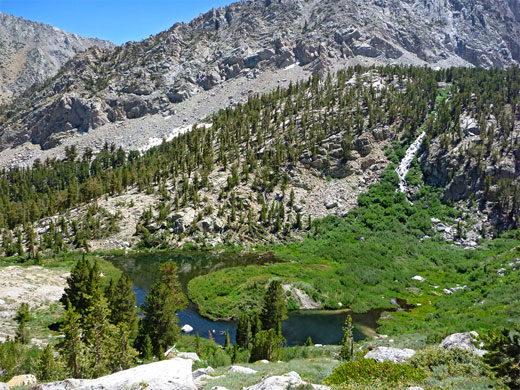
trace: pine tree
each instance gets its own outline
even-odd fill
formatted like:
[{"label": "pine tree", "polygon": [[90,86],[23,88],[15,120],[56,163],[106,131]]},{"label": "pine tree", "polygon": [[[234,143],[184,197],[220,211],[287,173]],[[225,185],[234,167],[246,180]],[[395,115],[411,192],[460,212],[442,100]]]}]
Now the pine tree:
[{"label": "pine tree", "polygon": [[178,268],[175,262],[167,262],[160,265],[159,270],[160,275],[159,280],[152,287],[149,294],[146,297],[145,302],[142,308],[143,312],[142,325],[142,336],[149,335],[153,346],[154,352],[156,355],[161,347],[164,350],[170,347],[178,338],[180,334],[176,312],[184,309],[187,304],[187,299],[182,291],[181,285],[178,280]]},{"label": "pine tree", "polygon": [[236,344],[241,348],[247,349],[252,338],[251,326],[251,322],[248,315],[241,313],[238,320],[237,327],[236,340]]},{"label": "pine tree", "polygon": [[269,285],[264,297],[263,309],[260,317],[262,325],[262,329],[267,330],[272,329],[276,330],[280,322],[286,318],[287,308],[283,289],[279,280],[274,280]]},{"label": "pine tree", "polygon": [[199,357],[200,356],[202,352],[201,339],[198,332],[197,331],[195,338],[195,351]]},{"label": "pine tree", "polygon": [[228,330],[226,330],[225,337],[225,341],[224,348],[226,348],[226,349],[230,347],[231,346],[230,335]]},{"label": "pine tree", "polygon": [[27,230],[27,244],[29,252],[30,257],[35,260],[36,256],[35,240],[36,236],[34,230],[32,226],[30,226]]},{"label": "pine tree", "polygon": [[27,328],[27,323],[31,318],[28,304],[24,302],[19,307],[16,314],[15,319],[18,324],[15,337],[15,341],[19,342],[23,344],[28,344],[30,341],[30,337],[29,332]]},{"label": "pine tree", "polygon": [[254,313],[251,318],[251,337],[250,341],[252,341],[256,335],[256,334],[262,330],[262,324],[259,313]]},{"label": "pine tree", "polygon": [[285,343],[285,339],[274,329],[267,330],[262,330],[256,334],[252,345],[250,361],[253,362],[261,360],[267,360],[271,361],[277,358],[281,347]]},{"label": "pine tree", "polygon": [[90,267],[88,262],[83,255],[82,257],[76,264],[67,280],[67,286],[63,295],[59,301],[67,308],[67,304],[72,305],[80,316],[85,313],[90,304],[89,295],[90,280],[89,276],[90,272]]},{"label": "pine tree", "polygon": [[110,322],[115,325],[126,324],[131,339],[136,338],[138,327],[138,310],[136,306],[136,299],[132,281],[124,272],[115,284],[111,279],[109,286],[104,293],[109,302],[110,312]]},{"label": "pine tree", "polygon": [[312,346],[314,345],[311,337],[309,336],[306,340],[304,345],[307,346]]},{"label": "pine tree", "polygon": [[88,348],[92,355],[93,364],[92,373],[94,377],[98,377],[107,374],[109,370],[108,367],[110,356],[110,343],[112,340],[111,336],[115,336],[114,326],[109,323],[110,312],[106,298],[102,295],[97,295],[89,308],[85,318],[82,319],[86,330],[85,341]]},{"label": "pine tree", "polygon": [[142,343],[141,352],[141,356],[146,360],[150,360],[153,356],[153,346],[149,335],[147,334],[146,334]]},{"label": "pine tree", "polygon": [[132,346],[130,340],[130,332],[126,323],[121,323],[117,326],[111,325],[109,328],[108,338],[110,343],[108,365],[110,372],[113,372],[127,369],[132,366],[138,354],[138,353]]},{"label": "pine tree", "polygon": [[37,364],[37,377],[39,381],[49,381],[54,380],[59,378],[62,370],[59,362],[55,356],[54,350],[51,344],[47,344],[41,353],[38,359]]},{"label": "pine tree", "polygon": [[88,370],[90,357],[88,351],[85,347],[82,340],[84,336],[80,321],[81,317],[74,309],[71,303],[66,304],[67,308],[64,314],[63,321],[60,331],[63,333],[64,337],[58,345],[59,350],[74,378],[84,378],[88,376]]},{"label": "pine tree", "polygon": [[18,255],[18,256],[23,257],[25,253],[24,250],[22,242],[22,232],[19,230],[17,230],[16,233],[17,242],[16,247],[16,251]]},{"label": "pine tree", "polygon": [[353,329],[353,325],[351,316],[347,315],[343,329],[344,335],[341,344],[340,358],[343,360],[348,361],[352,360],[354,356],[354,346]]}]

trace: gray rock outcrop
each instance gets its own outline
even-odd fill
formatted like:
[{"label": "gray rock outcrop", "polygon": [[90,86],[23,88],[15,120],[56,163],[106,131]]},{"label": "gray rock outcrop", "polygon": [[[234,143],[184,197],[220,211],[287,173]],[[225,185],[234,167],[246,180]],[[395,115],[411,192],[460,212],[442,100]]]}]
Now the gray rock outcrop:
[{"label": "gray rock outcrop", "polygon": [[140,384],[147,383],[146,389],[151,390],[196,390],[192,376],[192,361],[178,358],[139,366],[110,375],[91,380],[85,380],[69,379],[64,381],[39,385],[33,388],[36,390],[100,390],[104,389],[119,390],[134,388],[140,388]]},{"label": "gray rock outcrop", "polygon": [[367,353],[364,357],[366,359],[373,359],[378,362],[389,361],[396,363],[400,363],[414,356],[416,352],[411,349],[403,349],[387,347],[378,347],[373,350]]},{"label": "gray rock outcrop", "polygon": [[307,385],[317,390],[329,390],[330,388],[326,386],[320,385],[316,385],[310,384],[302,380],[299,374],[293,371],[280,376],[274,376],[268,377],[264,379],[259,383],[255,385],[244,388],[244,390],[283,390],[295,388],[308,388]]},{"label": "gray rock outcrop", "polygon": [[257,372],[256,370],[246,367],[240,366],[231,366],[228,371],[231,373],[237,373],[249,375],[254,374],[258,373]]},{"label": "gray rock outcrop", "polygon": [[482,350],[476,347],[473,343],[478,337],[478,333],[473,331],[474,332],[458,333],[448,336],[440,343],[440,347],[449,350],[455,348],[466,350],[476,354],[482,356],[487,352],[484,350]]}]

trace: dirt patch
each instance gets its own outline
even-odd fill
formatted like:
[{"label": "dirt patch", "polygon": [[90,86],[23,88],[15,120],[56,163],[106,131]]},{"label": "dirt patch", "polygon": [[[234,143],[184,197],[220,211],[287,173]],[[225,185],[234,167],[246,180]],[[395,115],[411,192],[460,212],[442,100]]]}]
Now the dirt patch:
[{"label": "dirt patch", "polygon": [[[32,316],[47,312],[51,306],[55,306],[63,294],[66,283],[66,279],[69,274],[61,270],[53,270],[38,266],[23,267],[17,266],[9,266],[0,269],[0,341],[4,341],[8,337],[14,337],[15,333],[16,325],[14,318],[17,309],[21,303],[26,302],[30,305]],[[40,344],[47,342],[42,337],[42,329],[31,329],[33,336],[33,343]],[[40,326],[45,327],[44,321],[36,321]]]}]

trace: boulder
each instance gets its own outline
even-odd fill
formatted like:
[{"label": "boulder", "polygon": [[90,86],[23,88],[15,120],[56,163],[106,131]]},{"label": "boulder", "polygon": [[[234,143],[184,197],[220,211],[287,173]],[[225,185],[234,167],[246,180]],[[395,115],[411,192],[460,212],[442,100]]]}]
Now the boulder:
[{"label": "boulder", "polygon": [[363,135],[359,137],[354,141],[354,149],[358,152],[359,152],[360,156],[364,157],[369,154],[372,150],[373,149],[371,141],[369,136],[367,135]]},{"label": "boulder", "polygon": [[82,385],[83,386],[88,384],[89,380],[81,379],[71,379],[73,378],[57,382],[39,385],[31,388],[34,390],[74,390],[83,389]]},{"label": "boulder", "polygon": [[197,223],[198,228],[203,232],[210,232],[212,229],[214,225],[213,221],[209,218],[207,218]]},{"label": "boulder", "polygon": [[31,374],[27,374],[29,375],[22,375],[16,376],[10,379],[7,383],[7,385],[9,388],[32,385],[37,383],[37,380],[35,376]]},{"label": "boulder", "polygon": [[446,337],[441,343],[439,347],[449,350],[455,348],[466,350],[476,354],[482,356],[488,351],[482,350],[477,348],[473,343],[478,337],[478,333],[473,331],[472,332],[462,333],[456,333]]},{"label": "boulder", "polygon": [[299,41],[294,50],[295,56],[298,62],[302,65],[308,64],[318,58],[319,54],[318,49],[314,46],[302,41]]},{"label": "boulder", "polygon": [[204,90],[208,90],[214,87],[220,83],[222,79],[220,73],[215,70],[208,72],[205,76],[204,76],[200,82],[201,85]]},{"label": "boulder", "polygon": [[171,103],[178,103],[183,101],[194,95],[200,91],[195,85],[188,83],[183,84],[174,85],[174,86],[167,94],[168,97]]},{"label": "boulder", "polygon": [[0,390],[8,390],[10,389],[8,385],[6,383],[0,382]]},{"label": "boulder", "polygon": [[385,347],[378,347],[373,350],[369,352],[365,355],[365,359],[373,359],[378,362],[389,361],[396,363],[400,363],[414,356],[416,352],[411,349],[404,349]]},{"label": "boulder", "polygon": [[212,367],[208,366],[207,368],[202,368],[198,369],[193,372],[192,376],[194,380],[200,377],[205,375],[207,376],[214,373],[215,371]]},{"label": "boulder", "polygon": [[418,281],[421,282],[425,281],[425,278],[422,277],[418,275],[417,275],[413,277],[412,276],[412,280]]},{"label": "boulder", "polygon": [[193,331],[194,329],[193,327],[188,324],[185,324],[181,329],[181,331],[185,333],[189,333]]},{"label": "boulder", "polygon": [[181,352],[177,354],[177,357],[194,361],[200,361],[200,360],[199,356],[195,353],[189,352]]},{"label": "boulder", "polygon": [[196,390],[192,376],[192,361],[183,359],[176,358],[169,360],[165,360],[149,364],[143,365],[92,380],[68,380],[59,382],[44,384],[34,387],[35,390],[102,390],[106,389],[115,390],[120,390],[133,388],[137,389],[141,388],[140,384],[145,383],[147,384],[146,390]]},{"label": "boulder", "polygon": [[338,205],[337,201],[331,200],[327,201],[326,200],[325,205],[326,209],[329,210],[338,207]]},{"label": "boulder", "polygon": [[239,366],[232,366],[228,371],[231,373],[250,374],[256,374],[257,372],[257,371],[247,367]]},{"label": "boulder", "polygon": [[268,49],[264,49],[244,59],[244,64],[246,68],[253,68],[257,66],[261,61],[267,60],[274,56],[275,54],[274,50]]},{"label": "boulder", "polygon": [[308,386],[317,390],[326,390],[331,388],[325,386],[308,384],[308,383],[303,381],[298,373],[294,372],[290,372],[280,376],[274,376],[263,379],[260,383],[244,388],[244,390],[284,390],[292,388],[308,388]]},{"label": "boulder", "polygon": [[381,51],[371,45],[370,43],[366,42],[357,42],[351,46],[352,52],[356,55],[374,58],[379,56],[383,53]]}]

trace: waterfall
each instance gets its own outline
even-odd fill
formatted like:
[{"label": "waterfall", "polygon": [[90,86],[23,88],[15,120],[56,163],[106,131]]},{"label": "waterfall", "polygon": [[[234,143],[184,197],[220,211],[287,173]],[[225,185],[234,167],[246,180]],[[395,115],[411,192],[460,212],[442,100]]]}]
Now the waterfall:
[{"label": "waterfall", "polygon": [[416,154],[421,146],[423,140],[426,134],[425,132],[422,132],[406,151],[405,155],[397,167],[396,172],[399,178],[399,187],[398,191],[403,192],[403,193],[407,191],[407,184],[405,178],[410,168],[413,159]]}]

